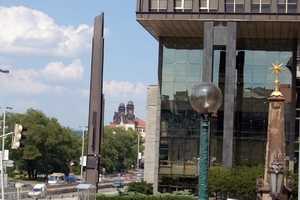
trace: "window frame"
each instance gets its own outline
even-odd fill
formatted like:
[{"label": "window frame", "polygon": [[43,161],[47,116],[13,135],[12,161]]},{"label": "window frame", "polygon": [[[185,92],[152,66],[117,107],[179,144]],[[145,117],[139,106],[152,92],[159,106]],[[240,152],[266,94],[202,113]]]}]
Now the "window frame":
[{"label": "window frame", "polygon": [[[218,10],[218,1],[220,0],[205,0],[206,2],[206,7],[203,7],[201,1],[201,0],[200,1],[200,10],[207,10],[207,12],[211,12],[209,11],[211,10],[215,11]],[[213,8],[210,6],[211,2],[212,1],[216,1],[216,6],[217,7]]]},{"label": "window frame", "polygon": [[[268,0],[269,2],[268,3],[262,2],[265,0],[257,0],[260,2],[256,3],[253,1],[255,0],[252,0],[251,5],[251,13],[252,13],[253,9],[252,6],[256,5],[260,6],[259,7],[258,13],[270,13],[271,1],[272,0]],[[263,12],[262,8],[263,10],[263,5],[269,5],[269,11],[267,12]],[[253,12],[253,13],[257,13],[255,12]]]},{"label": "window frame", "polygon": [[[189,10],[191,11],[192,10],[192,6],[193,2],[192,0],[180,0],[181,1],[181,5],[180,7],[176,7],[176,1],[178,1],[178,0],[174,0],[174,7],[175,11],[180,11],[185,12],[183,11]],[[189,1],[190,3],[190,7],[186,7],[186,6]]]},{"label": "window frame", "polygon": [[[150,0],[149,3],[149,8],[150,12],[162,12],[167,11],[167,8],[168,0]],[[156,2],[156,5],[154,7],[152,6],[154,1]],[[163,4],[164,2],[166,6],[164,7],[161,6],[161,4]]]},{"label": "window frame", "polygon": [[[245,0],[233,0],[233,3],[229,3],[225,1],[225,8],[227,7],[226,5],[233,5],[233,9],[232,13],[236,13],[236,9],[237,5],[243,5],[243,13],[245,9],[244,5],[245,7]],[[239,3],[236,1],[243,1],[243,3]],[[225,9],[226,13],[227,12],[231,12],[232,11],[228,11]]]},{"label": "window frame", "polygon": [[[296,8],[298,6],[297,3],[298,2],[289,2],[293,0],[283,0],[285,1],[281,3],[279,0],[277,5],[278,13],[296,13],[294,12],[289,12],[289,6],[294,5],[296,5]],[[278,9],[280,5],[284,5],[285,7],[285,8],[284,12],[279,12],[279,9]],[[297,8],[295,9],[297,10]]]}]

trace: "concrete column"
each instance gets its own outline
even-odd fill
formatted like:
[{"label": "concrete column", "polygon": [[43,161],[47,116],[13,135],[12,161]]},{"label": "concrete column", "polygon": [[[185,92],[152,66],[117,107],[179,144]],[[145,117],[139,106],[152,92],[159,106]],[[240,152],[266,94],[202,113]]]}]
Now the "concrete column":
[{"label": "concrete column", "polygon": [[202,76],[202,82],[210,82],[212,81],[213,57],[213,53],[214,35],[214,26],[213,22],[206,22],[205,21],[204,26],[203,53],[203,57]]},{"label": "concrete column", "polygon": [[145,154],[144,171],[144,180],[150,183],[153,183],[153,194],[157,193],[158,187],[158,179],[159,157],[159,152],[160,130],[160,106],[161,104],[159,87],[156,85],[152,85],[148,87],[147,100],[147,105],[146,122],[147,120],[146,129]]}]

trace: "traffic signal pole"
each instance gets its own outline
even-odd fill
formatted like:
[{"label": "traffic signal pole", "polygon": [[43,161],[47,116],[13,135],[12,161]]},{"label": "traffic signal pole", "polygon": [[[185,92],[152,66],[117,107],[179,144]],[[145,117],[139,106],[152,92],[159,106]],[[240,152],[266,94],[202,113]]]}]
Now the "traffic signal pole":
[{"label": "traffic signal pole", "polygon": [[10,107],[6,107],[4,108],[3,117],[3,125],[2,130],[3,128],[2,141],[2,146],[1,161],[1,188],[2,196],[2,200],[4,200],[4,169],[3,165],[4,153],[5,148],[4,150],[5,141],[4,138],[6,126],[6,121],[5,123],[6,115],[5,117],[6,113],[6,109],[13,109]]}]

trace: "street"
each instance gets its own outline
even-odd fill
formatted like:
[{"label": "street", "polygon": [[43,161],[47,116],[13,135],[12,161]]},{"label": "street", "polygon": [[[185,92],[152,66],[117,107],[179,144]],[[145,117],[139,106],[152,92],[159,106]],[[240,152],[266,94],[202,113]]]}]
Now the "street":
[{"label": "street", "polygon": [[[78,195],[78,193],[76,192],[60,193],[60,194],[53,192],[51,191],[53,190],[48,190],[48,191],[47,195],[45,199],[59,199],[72,200],[76,200]],[[27,194],[29,192],[27,191],[19,191],[19,198],[16,197],[18,197],[18,193],[14,192],[9,192],[8,199],[13,200],[15,199],[22,200],[20,199],[29,200],[33,198],[28,198]],[[100,194],[111,195],[117,195],[118,193],[117,189],[115,188],[110,187],[108,188],[104,188],[98,189],[98,193]],[[123,188],[119,188],[120,191],[125,191],[123,190],[127,187],[126,186]]]}]

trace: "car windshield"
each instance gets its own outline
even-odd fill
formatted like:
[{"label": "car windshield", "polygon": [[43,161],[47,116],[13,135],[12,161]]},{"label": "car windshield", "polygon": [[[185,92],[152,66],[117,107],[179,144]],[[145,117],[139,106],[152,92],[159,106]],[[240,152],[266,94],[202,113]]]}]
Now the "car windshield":
[{"label": "car windshield", "polygon": [[42,190],[39,188],[33,188],[32,192],[33,191],[34,192],[38,192]]}]

